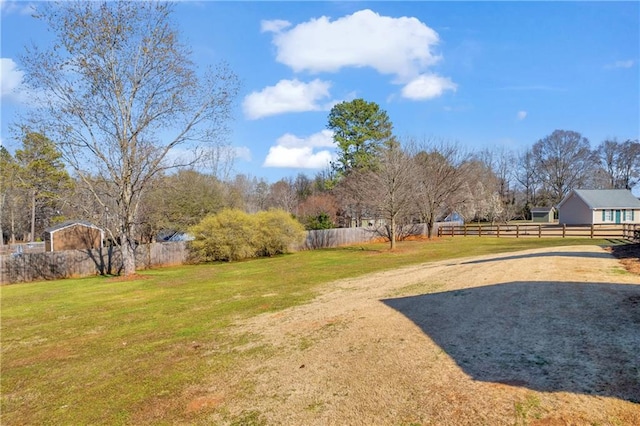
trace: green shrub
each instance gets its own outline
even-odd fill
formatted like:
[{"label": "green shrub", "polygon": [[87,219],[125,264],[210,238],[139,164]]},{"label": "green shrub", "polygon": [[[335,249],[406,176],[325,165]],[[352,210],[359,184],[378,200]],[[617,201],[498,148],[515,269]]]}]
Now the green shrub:
[{"label": "green shrub", "polygon": [[322,212],[317,215],[313,216],[307,216],[305,219],[306,229],[311,230],[316,230],[331,229],[335,227],[333,222],[330,216],[326,212]]},{"label": "green shrub", "polygon": [[256,222],[254,218],[241,210],[231,209],[226,209],[216,214],[205,217],[201,222],[190,229],[190,233],[196,237],[191,245],[191,249],[198,258],[203,261],[212,261],[216,260],[229,261],[253,257],[256,253],[256,237],[255,232]]},{"label": "green shrub", "polygon": [[239,210],[226,209],[217,214],[207,216],[197,225],[189,229],[190,233],[195,236],[195,240],[191,242],[191,249],[197,260],[202,261],[230,261],[259,256],[270,256],[287,252],[290,247],[303,241],[305,236],[303,226],[286,212],[281,210],[272,210],[251,215]]},{"label": "green shrub", "polygon": [[271,256],[287,252],[291,246],[303,243],[305,236],[305,231],[303,226],[288,213],[282,210],[271,210],[259,212],[255,215],[257,222],[257,256]]}]

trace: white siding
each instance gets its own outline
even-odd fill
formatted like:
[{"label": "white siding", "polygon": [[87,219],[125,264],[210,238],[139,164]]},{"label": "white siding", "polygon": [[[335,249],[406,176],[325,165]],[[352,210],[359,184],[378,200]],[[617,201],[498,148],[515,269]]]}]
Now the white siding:
[{"label": "white siding", "polygon": [[[603,220],[603,210],[599,209],[593,211],[593,224],[600,224],[631,223],[640,224],[640,209],[605,209],[604,210],[605,211],[604,216],[605,220]],[[618,210],[620,211],[620,219],[618,223],[616,220],[616,211]]]},{"label": "white siding", "polygon": [[558,215],[559,215],[559,224],[590,224],[595,218],[588,206],[573,192],[564,202],[560,207]]}]

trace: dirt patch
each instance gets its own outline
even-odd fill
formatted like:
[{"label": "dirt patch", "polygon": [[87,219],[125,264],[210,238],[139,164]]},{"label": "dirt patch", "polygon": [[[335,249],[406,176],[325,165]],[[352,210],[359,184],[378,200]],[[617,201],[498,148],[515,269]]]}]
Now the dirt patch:
[{"label": "dirt patch", "polygon": [[610,248],[611,253],[617,258],[618,258],[627,270],[632,273],[640,275],[640,244],[629,244],[625,245],[614,246]]},{"label": "dirt patch", "polygon": [[265,314],[237,324],[237,333],[252,333],[256,338],[246,351],[263,344],[274,348],[265,358],[241,364],[229,377],[210,377],[208,391],[233,396],[208,412],[208,422],[224,424],[231,416],[249,412],[265,424],[304,425],[393,425],[412,424],[427,425],[526,424],[549,425],[640,425],[640,312],[640,277],[621,271],[618,260],[602,249],[591,245],[537,250],[425,264],[334,282],[313,302],[273,314]]}]

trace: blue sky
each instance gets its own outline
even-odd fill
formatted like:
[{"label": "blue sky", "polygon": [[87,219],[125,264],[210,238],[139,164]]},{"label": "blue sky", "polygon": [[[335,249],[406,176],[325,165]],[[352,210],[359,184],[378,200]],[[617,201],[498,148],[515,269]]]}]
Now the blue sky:
[{"label": "blue sky", "polygon": [[[557,129],[577,131],[589,139],[594,147],[606,138],[640,139],[640,2],[191,2],[177,3],[174,17],[186,43],[192,48],[195,62],[202,68],[225,60],[243,82],[229,139],[237,154],[235,171],[273,181],[302,172],[312,176],[325,167],[334,154],[331,135],[326,129],[328,110],[337,102],[359,98],[378,103],[388,113],[398,137],[433,138],[454,141],[470,149],[505,148],[520,152]],[[29,15],[35,2],[1,0],[1,143],[12,151],[18,144],[7,130],[19,111],[30,108],[21,91],[20,52],[28,42],[47,44],[51,40],[43,24]]]}]

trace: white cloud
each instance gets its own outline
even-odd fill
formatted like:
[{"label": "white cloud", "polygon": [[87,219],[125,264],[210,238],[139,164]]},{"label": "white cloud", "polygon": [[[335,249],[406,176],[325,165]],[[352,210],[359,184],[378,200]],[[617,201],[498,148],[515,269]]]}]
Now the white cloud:
[{"label": "white cloud", "polygon": [[16,13],[23,15],[28,15],[34,13],[36,9],[32,3],[27,3],[23,1],[12,1],[0,0],[0,14],[5,15]]},{"label": "white cloud", "polygon": [[423,74],[414,79],[403,87],[402,92],[403,97],[414,100],[421,100],[430,99],[441,96],[445,91],[450,90],[454,91],[457,89],[457,85],[448,78],[439,76],[432,74]]},{"label": "white cloud", "polygon": [[319,101],[330,96],[329,89],[332,83],[316,79],[307,84],[296,79],[292,80],[281,80],[274,86],[269,86],[258,92],[253,92],[244,98],[243,105],[243,110],[246,117],[250,119],[255,119],[287,112],[297,112],[326,110],[330,109],[330,106],[319,104]]},{"label": "white cloud", "polygon": [[273,32],[277,33],[290,26],[291,26],[291,23],[285,20],[262,20],[261,23],[261,32]]},{"label": "white cloud", "polygon": [[278,167],[319,169],[327,167],[334,158],[334,154],[327,149],[314,152],[314,148],[329,147],[333,147],[333,133],[327,129],[304,138],[301,138],[289,133],[285,134],[278,139],[276,145],[271,147],[267,156],[264,162],[264,167]]},{"label": "white cloud", "polygon": [[20,86],[21,86],[24,73],[17,68],[17,64],[10,58],[0,58],[0,97],[5,98],[5,97],[17,99],[19,96]]},{"label": "white cloud", "polygon": [[371,67],[383,74],[391,74],[403,81],[407,81],[438,61],[440,57],[431,50],[439,41],[438,34],[416,18],[410,17],[394,18],[380,15],[368,9],[332,21],[325,16],[299,24],[284,32],[285,27],[272,24],[272,28],[278,29],[274,35],[273,42],[277,49],[277,61],[287,65],[297,72],[308,71],[313,73],[326,72],[336,72],[345,67]]},{"label": "white cloud", "polygon": [[619,68],[626,69],[631,68],[634,66],[635,62],[634,60],[621,60],[615,62],[611,64],[608,64],[604,67],[607,69],[621,69]]},{"label": "white cloud", "polygon": [[322,131],[314,134],[305,139],[296,136],[290,133],[286,133],[277,140],[278,145],[281,145],[287,147],[334,147],[333,132],[329,130],[322,130]]},{"label": "white cloud", "polygon": [[245,146],[240,146],[242,147],[235,147],[233,148],[234,152],[234,157],[248,162],[252,160],[252,157],[250,148]]},{"label": "white cloud", "polygon": [[521,121],[522,120],[524,120],[527,116],[528,115],[527,111],[518,111],[517,114],[517,119]]}]

